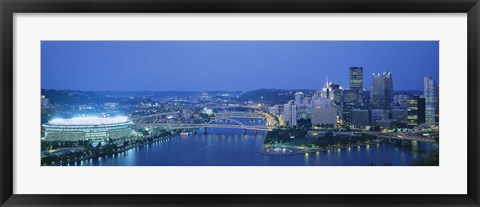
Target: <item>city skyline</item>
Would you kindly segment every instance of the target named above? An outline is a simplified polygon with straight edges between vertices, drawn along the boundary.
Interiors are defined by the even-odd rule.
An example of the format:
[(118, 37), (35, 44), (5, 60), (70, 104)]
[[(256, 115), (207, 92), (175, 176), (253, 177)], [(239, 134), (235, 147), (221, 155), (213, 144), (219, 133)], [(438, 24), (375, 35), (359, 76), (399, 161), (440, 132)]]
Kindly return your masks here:
[[(292, 90), (299, 89), (317, 90), (322, 88), (326, 78), (344, 88), (349, 88), (349, 67), (363, 67), (364, 89), (371, 90), (371, 75), (390, 71), (394, 76), (394, 90), (423, 90), (423, 76), (430, 76), (438, 82), (438, 41), (260, 41), (162, 41), (144, 42), (122, 41), (118, 42), (102, 41), (42, 41), (42, 89), (98, 91), (246, 91), (267, 88)], [(197, 63), (198, 67), (190, 66)], [(247, 74), (254, 72), (254, 76)], [(418, 75), (412, 77), (413, 72)]]
[(438, 41), (46, 41), (42, 41), (41, 130), (41, 166), (306, 166), (439, 166), (439, 126), (440, 121), (439, 98)]

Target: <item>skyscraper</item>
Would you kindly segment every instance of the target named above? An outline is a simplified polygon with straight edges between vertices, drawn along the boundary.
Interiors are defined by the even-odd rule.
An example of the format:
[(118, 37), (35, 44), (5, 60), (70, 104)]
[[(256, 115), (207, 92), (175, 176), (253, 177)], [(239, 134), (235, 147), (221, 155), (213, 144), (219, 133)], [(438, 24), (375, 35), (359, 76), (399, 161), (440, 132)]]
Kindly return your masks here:
[(288, 126), (293, 126), (297, 125), (297, 105), (293, 102), (295, 101), (290, 101), (286, 104), (284, 104), (283, 110), (284, 108), (283, 115), (284, 123)]
[(342, 117), (345, 122), (349, 123), (350, 121), (350, 114), (352, 110), (359, 107), (359, 103), (357, 97), (358, 93), (354, 90), (349, 90), (351, 89), (347, 90), (343, 90), (343, 94), (342, 111)]
[(358, 105), (362, 106), (364, 105), (363, 100), (363, 67), (350, 67), (349, 72), (349, 89), (355, 92), (356, 97), (358, 104)]
[(439, 103), (438, 94), (438, 86), (436, 82), (431, 77), (425, 76), (424, 79), (424, 88), (425, 108), (425, 120), (427, 124), (431, 124), (436, 122), (435, 116), (438, 114), (438, 101)]
[(392, 73), (387, 71), (383, 73), (375, 75), (374, 73), (372, 76), (372, 87), (370, 93), (371, 96), (370, 101), (372, 104), (373, 108), (384, 109), (388, 109), (393, 100), (393, 84)]
[(350, 67), (349, 74), (349, 88), (353, 90), (362, 91), (363, 89), (363, 67)]
[(338, 96), (341, 94), (337, 93), (340, 91), (340, 86), (339, 84), (335, 84), (331, 82), (328, 82), (328, 78), (325, 84), (320, 93), (321, 94), (321, 98), (326, 99), (334, 100), (339, 98)]
[(327, 77), (326, 83), (319, 93), (321, 95), (314, 100), (323, 99), (332, 100), (334, 106), (337, 110), (337, 115), (341, 117), (342, 117), (342, 112), (341, 108), (342, 104), (342, 88), (339, 84), (335, 84), (331, 82), (329, 82)]
[(414, 96), (408, 100), (407, 107), (407, 121), (408, 121), (407, 125), (410, 127), (414, 127), (422, 124), (425, 123), (425, 99), (418, 96)]

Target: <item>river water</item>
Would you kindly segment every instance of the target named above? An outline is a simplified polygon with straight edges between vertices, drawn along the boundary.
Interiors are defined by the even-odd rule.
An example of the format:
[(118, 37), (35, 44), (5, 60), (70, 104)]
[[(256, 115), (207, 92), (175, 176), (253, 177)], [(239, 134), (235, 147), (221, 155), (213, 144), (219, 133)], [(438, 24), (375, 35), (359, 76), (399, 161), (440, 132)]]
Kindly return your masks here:
[[(400, 144), (382, 143), (348, 149), (297, 155), (281, 156), (261, 155), (260, 150), (263, 144), (265, 132), (255, 133), (249, 130), (245, 136), (242, 129), (208, 129), (208, 134), (199, 133), (186, 136), (175, 136), (169, 139), (132, 149), (125, 152), (96, 159), (87, 160), (72, 165), (93, 166), (365, 166), (370, 164), (381, 165), (407, 166), (426, 159), (431, 152), (438, 152), (438, 145), (433, 143), (411, 142)], [(240, 120), (248, 124), (265, 124), (262, 119), (256, 120)]]

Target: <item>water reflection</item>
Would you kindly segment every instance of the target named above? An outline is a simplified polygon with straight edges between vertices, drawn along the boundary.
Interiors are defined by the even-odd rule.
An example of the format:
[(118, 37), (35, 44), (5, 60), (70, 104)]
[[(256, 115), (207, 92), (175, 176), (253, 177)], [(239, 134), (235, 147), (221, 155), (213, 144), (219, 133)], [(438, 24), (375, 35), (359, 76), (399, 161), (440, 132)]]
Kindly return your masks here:
[[(395, 165), (409, 165), (421, 159), (431, 152), (438, 152), (438, 145), (429, 143), (416, 142), (408, 143), (386, 143), (362, 146), (304, 154), (289, 156), (268, 156), (260, 153), (264, 138), (264, 132), (259, 131), (256, 135), (252, 130), (248, 130), (245, 136), (242, 129), (207, 129), (208, 134), (203, 134), (201, 128), (198, 134), (193, 134), (183, 137), (173, 137), (172, 139), (164, 140), (142, 147), (132, 149), (114, 156), (110, 156), (93, 160), (92, 159), (76, 163), (83, 166), (94, 165), (147, 166), (299, 166), (308, 165), (337, 166), (341, 165), (348, 166), (365, 166), (371, 163), (378, 165), (390, 164)], [(262, 124), (261, 120), (253, 122)]]

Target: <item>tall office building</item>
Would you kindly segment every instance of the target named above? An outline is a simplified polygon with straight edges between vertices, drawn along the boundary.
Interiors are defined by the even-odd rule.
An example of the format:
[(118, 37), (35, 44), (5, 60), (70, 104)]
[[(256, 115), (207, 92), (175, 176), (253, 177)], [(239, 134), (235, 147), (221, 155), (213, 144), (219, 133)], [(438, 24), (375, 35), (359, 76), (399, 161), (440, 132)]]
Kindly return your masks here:
[(383, 73), (375, 75), (374, 73), (372, 76), (372, 87), (370, 93), (371, 96), (370, 101), (372, 104), (373, 108), (383, 109), (387, 109), (390, 108), (390, 105), (393, 101), (393, 84), (392, 73), (387, 71)]
[(335, 84), (331, 82), (328, 82), (328, 77), (327, 80), (322, 89), (320, 93), (321, 98), (327, 99), (334, 100), (337, 98), (338, 98), (340, 89), (341, 89), (339, 84)]
[(331, 82), (328, 82), (328, 78), (324, 86), (319, 92), (319, 96), (316, 97), (315, 100), (323, 99), (324, 100), (332, 100), (335, 108), (337, 108), (337, 113), (338, 111), (337, 115), (341, 116), (343, 115), (339, 114), (341, 112), (340, 108), (342, 104), (342, 89), (339, 84), (335, 84)]
[(408, 121), (407, 125), (410, 127), (414, 127), (425, 123), (425, 99), (418, 96), (414, 96), (408, 100), (407, 107), (407, 121)]
[(320, 93), (320, 97), (324, 99), (333, 99), (332, 94), (333, 96), (333, 92), (329, 85), (328, 80), (327, 81), (322, 89), (321, 89)]
[(283, 110), (283, 115), (284, 123), (288, 126), (293, 126), (297, 125), (297, 105), (293, 102), (295, 101), (290, 101), (286, 104), (284, 104)]
[(354, 90), (348, 89), (350, 90), (343, 90), (343, 94), (342, 111), (342, 117), (345, 122), (349, 123), (350, 121), (350, 112), (354, 109), (359, 107), (359, 103), (357, 97), (357, 92)]
[(431, 124), (436, 122), (436, 114), (438, 114), (438, 101), (439, 103), (438, 94), (438, 86), (436, 82), (431, 77), (425, 76), (424, 79), (424, 88), (425, 108), (425, 120), (427, 124)]
[(363, 89), (363, 67), (350, 67), (349, 74), (349, 88), (353, 90), (357, 90), (362, 91)]
[(349, 70), (349, 88), (350, 90), (355, 91), (356, 98), (359, 105), (362, 106), (364, 105), (363, 98), (363, 67), (350, 67)]
[(363, 67), (350, 67), (349, 76), (349, 81), (350, 85), (349, 89), (355, 91), (357, 101), (360, 106), (363, 106)]

